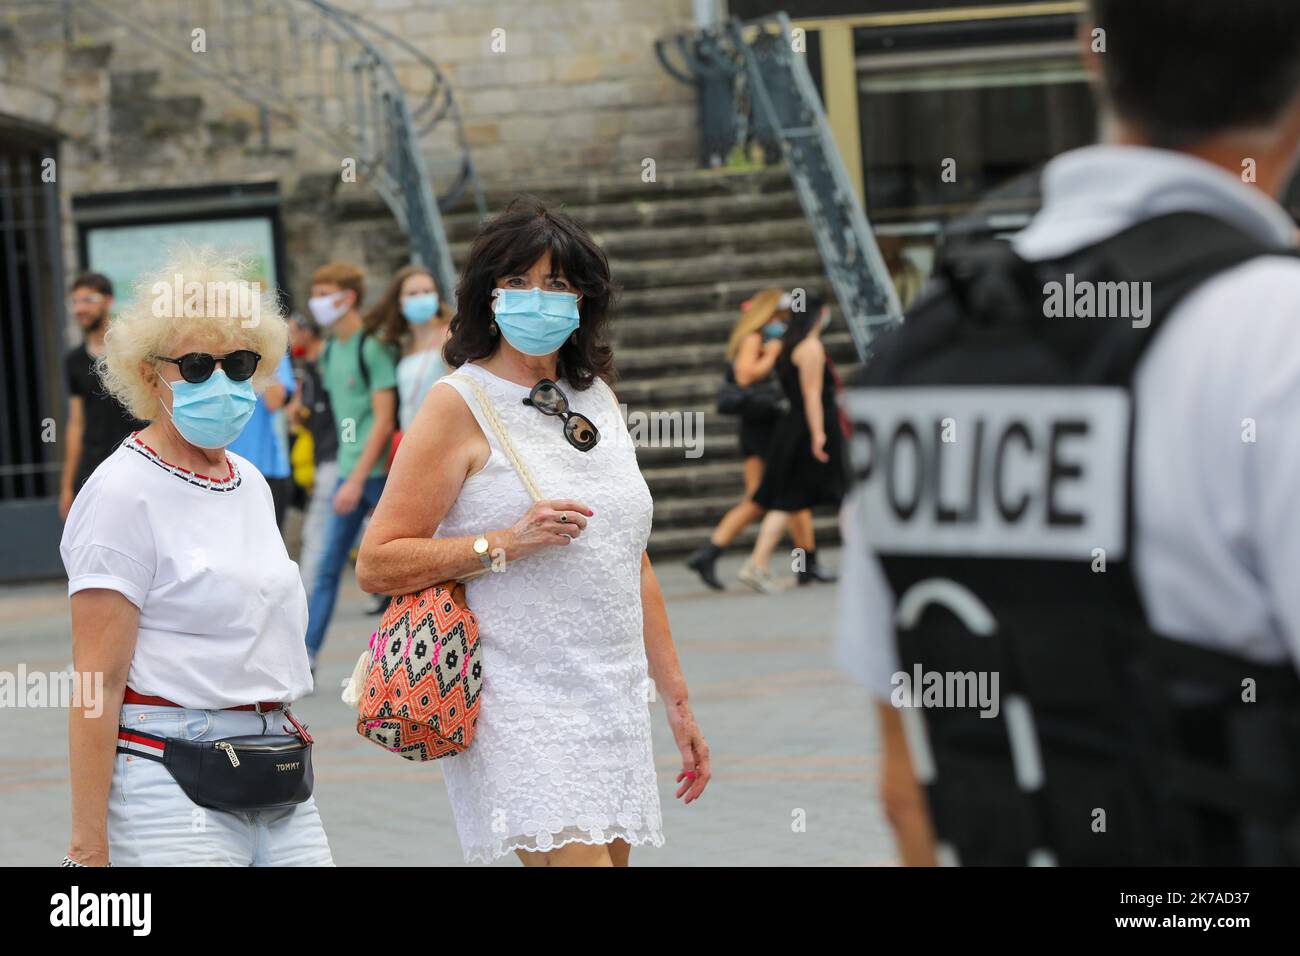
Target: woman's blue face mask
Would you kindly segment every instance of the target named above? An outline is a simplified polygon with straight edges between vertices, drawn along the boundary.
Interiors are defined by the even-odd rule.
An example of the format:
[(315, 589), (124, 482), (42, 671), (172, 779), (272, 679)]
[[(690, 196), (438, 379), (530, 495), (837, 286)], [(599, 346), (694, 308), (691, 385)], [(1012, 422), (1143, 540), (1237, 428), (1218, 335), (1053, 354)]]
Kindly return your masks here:
[(235, 382), (229, 379), (221, 369), (215, 369), (207, 380), (194, 384), (181, 380), (173, 383), (159, 377), (173, 392), (172, 408), (169, 414), (180, 435), (188, 442), (198, 447), (212, 450), (225, 448), (238, 437), (252, 416), (257, 404), (257, 397), (251, 380)]
[(493, 294), (493, 307), (495, 321), (503, 336), (510, 345), (523, 353), (536, 356), (548, 355), (556, 352), (579, 326), (578, 296), (572, 293), (549, 292), (536, 288), (526, 290), (516, 289), (494, 289)]
[(401, 300), (401, 311), (406, 320), (414, 324), (423, 324), (432, 320), (438, 311), (439, 300), (436, 293), (424, 293), (409, 296)]

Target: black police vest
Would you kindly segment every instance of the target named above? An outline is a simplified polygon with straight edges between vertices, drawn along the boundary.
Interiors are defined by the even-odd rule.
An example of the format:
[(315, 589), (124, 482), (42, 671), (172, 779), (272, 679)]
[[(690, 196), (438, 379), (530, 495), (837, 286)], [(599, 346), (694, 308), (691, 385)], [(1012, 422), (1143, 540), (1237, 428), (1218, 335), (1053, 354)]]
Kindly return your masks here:
[[(851, 444), (865, 539), (879, 559), (896, 601), (895, 626), (901, 665), (893, 686), (919, 780), (925, 784), (942, 858), (964, 864), (1267, 864), (1300, 862), (1300, 683), (1292, 666), (1265, 666), (1152, 633), (1133, 579), (1132, 456), (1134, 370), (1173, 305), (1208, 277), (1263, 253), (1282, 253), (1209, 216), (1182, 213), (1155, 218), (1063, 260), (1027, 264), (1001, 240), (973, 239), (943, 255), (934, 281), (902, 325), (876, 340), (871, 361), (846, 399), (855, 430)], [(1233, 335), (1234, 315), (1223, 315), (1224, 336)]]

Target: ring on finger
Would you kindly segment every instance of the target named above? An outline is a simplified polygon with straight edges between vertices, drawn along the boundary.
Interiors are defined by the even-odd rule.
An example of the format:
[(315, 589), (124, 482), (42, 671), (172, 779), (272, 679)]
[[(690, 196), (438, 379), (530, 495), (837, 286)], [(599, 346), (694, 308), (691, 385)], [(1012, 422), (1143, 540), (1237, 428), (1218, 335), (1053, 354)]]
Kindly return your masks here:
[(558, 520), (562, 523), (568, 523), (569, 519), (567, 513), (568, 512), (562, 512)]

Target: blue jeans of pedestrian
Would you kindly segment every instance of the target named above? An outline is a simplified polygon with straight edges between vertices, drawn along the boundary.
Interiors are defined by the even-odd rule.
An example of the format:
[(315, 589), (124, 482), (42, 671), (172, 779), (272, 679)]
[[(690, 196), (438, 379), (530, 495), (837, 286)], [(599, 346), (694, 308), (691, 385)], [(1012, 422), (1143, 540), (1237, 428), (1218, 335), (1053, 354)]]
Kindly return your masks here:
[[(201, 807), (190, 800), (163, 764), (137, 755), (117, 753), (114, 761), (107, 820), (110, 861), (117, 866), (333, 866), (332, 856), (314, 798), (290, 807), (255, 811), (226, 811)], [(278, 711), (260, 715), (251, 711), (216, 711), (124, 703), (118, 725), (162, 737), (204, 742), (224, 737), (292, 732), (286, 721)]]
[[(353, 511), (343, 516), (331, 510), (325, 526), (324, 538), (316, 565), (315, 578), (309, 598), (309, 618), (306, 639), (307, 650), (313, 664), (318, 656), (333, 613), (342, 570), (367, 513), (377, 504), (384, 489), (386, 476), (376, 476), (366, 479), (360, 501)], [(345, 482), (341, 479), (337, 482), (335, 490)]]

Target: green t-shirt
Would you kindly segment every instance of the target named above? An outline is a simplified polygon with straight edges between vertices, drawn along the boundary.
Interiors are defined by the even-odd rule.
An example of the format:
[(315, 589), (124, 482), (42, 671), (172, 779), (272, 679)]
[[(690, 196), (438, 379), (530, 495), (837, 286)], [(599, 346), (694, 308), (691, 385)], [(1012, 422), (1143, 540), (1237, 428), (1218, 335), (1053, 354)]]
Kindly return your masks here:
[[(371, 392), (396, 388), (396, 362), (392, 351), (370, 334), (364, 340), (366, 365), (369, 376), (368, 391), (360, 369), (359, 352), (362, 335), (359, 329), (347, 341), (331, 340), (323, 353), (321, 373), (324, 386), (328, 392), (339, 441), (337, 464), (340, 478), (347, 478), (355, 467), (370, 434), (374, 419)], [(369, 477), (384, 475), (387, 455), (381, 455)]]

